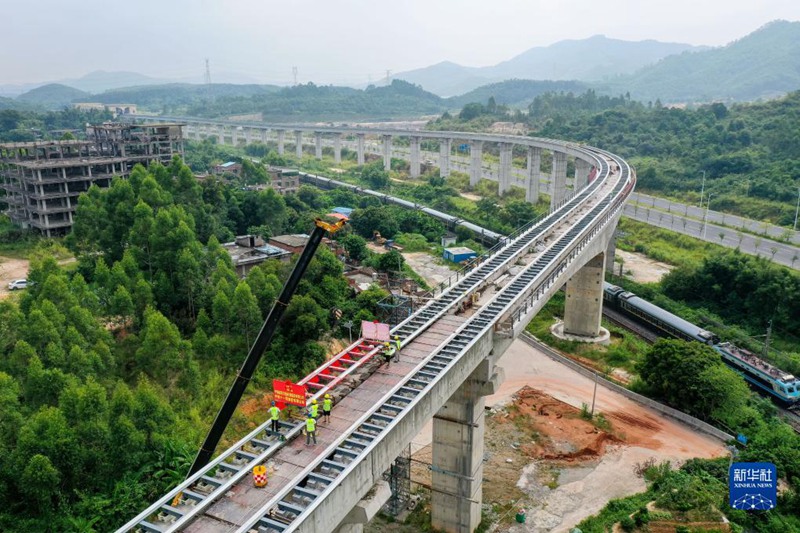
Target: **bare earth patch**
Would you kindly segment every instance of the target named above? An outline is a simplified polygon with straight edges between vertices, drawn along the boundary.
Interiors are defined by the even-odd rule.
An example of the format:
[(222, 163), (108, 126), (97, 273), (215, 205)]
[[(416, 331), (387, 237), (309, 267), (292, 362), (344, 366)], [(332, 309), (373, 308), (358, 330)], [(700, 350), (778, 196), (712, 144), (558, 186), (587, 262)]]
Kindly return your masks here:
[[(549, 358), (534, 348), (516, 340), (499, 360), (507, 378), (496, 394), (485, 398), (488, 407), (485, 440), (483, 502), (499, 509), (499, 527), (494, 531), (556, 533), (567, 532), (583, 519), (598, 512), (612, 499), (645, 491), (645, 482), (634, 474), (635, 467), (649, 459), (679, 463), (693, 457), (716, 457), (726, 453), (722, 443), (600, 386), (595, 401), (595, 414), (602, 413), (612, 426), (605, 432), (579, 416), (581, 404), (591, 405), (594, 382)], [(412, 442), (412, 455), (418, 462), (412, 464), (412, 480), (430, 484), (430, 470), (423, 464), (431, 461), (431, 426), (430, 422)], [(513, 524), (514, 514), (519, 507), (526, 509), (526, 524)], [(394, 524), (393, 531), (413, 531)]]
[(29, 266), (29, 261), (24, 259), (15, 259), (4, 257), (0, 257), (0, 299), (8, 297), (11, 293), (8, 289), (8, 283), (13, 280), (26, 278)]
[[(634, 281), (642, 283), (650, 283), (660, 281), (663, 276), (676, 267), (671, 265), (653, 260), (641, 254), (617, 249), (615, 255), (623, 260), (623, 274)], [(619, 273), (619, 263), (615, 264), (615, 273)]]
[(410, 252), (408, 253), (403, 253), (403, 257), (408, 265), (431, 286), (436, 286), (456, 273), (445, 265), (437, 262), (436, 258), (425, 252)]

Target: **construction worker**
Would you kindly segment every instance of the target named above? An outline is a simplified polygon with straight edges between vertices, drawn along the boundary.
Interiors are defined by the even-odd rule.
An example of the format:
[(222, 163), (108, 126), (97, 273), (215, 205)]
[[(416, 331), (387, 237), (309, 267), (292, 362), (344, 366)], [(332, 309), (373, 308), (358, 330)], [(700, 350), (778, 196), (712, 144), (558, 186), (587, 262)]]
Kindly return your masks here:
[(311, 404), (309, 408), (309, 415), (313, 417), (315, 420), (319, 418), (319, 412), (318, 407), (319, 407), (316, 399), (312, 399)]
[(391, 343), (387, 341), (388, 342), (384, 342), (383, 350), (382, 354), (387, 364), (388, 365), (393, 357), (396, 349)]
[(332, 407), (333, 402), (330, 394), (325, 394), (322, 406), (323, 412), (323, 420), (326, 424), (330, 424), (330, 415)]
[(394, 339), (395, 351), (395, 361), (399, 362), (400, 353), (401, 347), (402, 344), (399, 336), (397, 335), (396, 335), (392, 338)]
[(306, 422), (306, 444), (307, 446), (311, 444), (311, 440), (313, 439), (313, 443), (315, 446), (317, 442), (316, 437), (316, 421), (314, 417), (309, 413)]
[(271, 431), (275, 433), (279, 433), (279, 422), (281, 410), (276, 406), (276, 402), (272, 400), (269, 410), (270, 417), (271, 423)]

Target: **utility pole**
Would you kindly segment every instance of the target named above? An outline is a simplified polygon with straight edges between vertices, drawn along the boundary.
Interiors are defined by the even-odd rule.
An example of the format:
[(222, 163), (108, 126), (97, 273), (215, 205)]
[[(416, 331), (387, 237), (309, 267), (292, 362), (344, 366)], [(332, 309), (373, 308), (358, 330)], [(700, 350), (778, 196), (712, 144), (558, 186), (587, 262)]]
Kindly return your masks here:
[(798, 218), (798, 211), (800, 211), (800, 187), (798, 187), (798, 198), (797, 202), (796, 211), (793, 228), (793, 230), (796, 230), (797, 226)]
[(705, 177), (706, 173), (703, 169), (702, 174), (702, 183), (701, 190), (700, 203), (699, 207), (702, 209), (704, 192)]
[(711, 194), (709, 194), (708, 197), (708, 201), (706, 205), (706, 211), (705, 209), (703, 232), (702, 238), (705, 239), (706, 237), (707, 223), (708, 213), (710, 205)]
[(768, 359), (769, 355), (768, 351), (771, 337), (773, 320), (771, 319), (770, 318), (769, 324), (767, 330), (764, 349), (764, 359)]
[(594, 375), (595, 379), (594, 380), (594, 387), (592, 403), (590, 415), (593, 419), (593, 417), (595, 406), (596, 393), (597, 389), (598, 374), (595, 370)]

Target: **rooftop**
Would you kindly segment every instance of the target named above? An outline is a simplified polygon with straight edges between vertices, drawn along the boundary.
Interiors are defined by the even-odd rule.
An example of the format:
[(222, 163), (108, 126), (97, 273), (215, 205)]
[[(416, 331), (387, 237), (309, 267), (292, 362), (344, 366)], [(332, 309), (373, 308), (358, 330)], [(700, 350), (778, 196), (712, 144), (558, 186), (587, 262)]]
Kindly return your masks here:
[(306, 234), (293, 234), (289, 235), (272, 236), (270, 240), (292, 247), (302, 247), (306, 245), (310, 236)]

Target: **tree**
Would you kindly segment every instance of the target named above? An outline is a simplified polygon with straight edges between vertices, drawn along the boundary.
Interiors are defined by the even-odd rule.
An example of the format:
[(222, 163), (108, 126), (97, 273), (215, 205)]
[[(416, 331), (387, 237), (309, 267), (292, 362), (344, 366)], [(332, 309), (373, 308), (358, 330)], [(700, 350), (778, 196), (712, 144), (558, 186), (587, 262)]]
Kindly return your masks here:
[(232, 302), (232, 309), (234, 317), (234, 321), (233, 325), (234, 331), (240, 331), (243, 333), (248, 350), (261, 324), (262, 320), (261, 314), (255, 298), (252, 293), (248, 284), (244, 281), (240, 281), (235, 290)]
[(357, 234), (351, 233), (341, 238), (340, 241), (350, 258), (355, 261), (362, 261), (368, 257), (369, 252), (366, 245), (366, 240)]
[(389, 183), (389, 174), (383, 169), (383, 162), (379, 160), (363, 166), (361, 176), (371, 187), (379, 190), (387, 187)]
[(695, 342), (661, 339), (652, 345), (637, 368), (643, 381), (652, 392), (672, 406), (702, 418), (715, 417), (726, 417), (728, 405), (734, 408), (743, 406), (749, 397), (749, 391), (740, 377), (725, 367), (718, 353), (709, 346)]
[(373, 262), (373, 266), (378, 270), (382, 272), (402, 271), (402, 267), (405, 262), (404, 256), (395, 250), (392, 250), (384, 254), (377, 254)]

